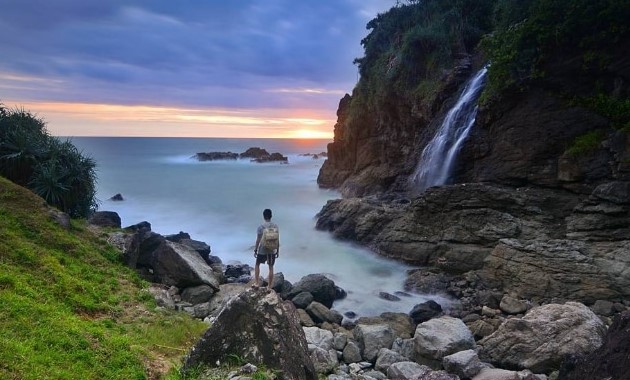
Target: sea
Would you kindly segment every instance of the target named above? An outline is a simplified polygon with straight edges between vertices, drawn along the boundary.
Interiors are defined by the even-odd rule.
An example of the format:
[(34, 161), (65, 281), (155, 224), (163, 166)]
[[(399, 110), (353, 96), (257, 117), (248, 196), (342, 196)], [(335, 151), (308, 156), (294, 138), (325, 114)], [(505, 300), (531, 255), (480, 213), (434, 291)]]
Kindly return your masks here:
[[(266, 207), (273, 210), (273, 219), (280, 227), (281, 253), (273, 268), (293, 284), (308, 274), (319, 273), (324, 274), (347, 292), (347, 298), (334, 302), (333, 309), (343, 314), (351, 312), (358, 316), (377, 316), (384, 312), (408, 312), (417, 304), (432, 299), (445, 306), (449, 301), (441, 296), (406, 292), (399, 295), (400, 301), (389, 301), (378, 296), (382, 291), (391, 294), (404, 291), (403, 283), (410, 266), (378, 256), (366, 248), (334, 238), (330, 232), (315, 230), (316, 216), (327, 201), (342, 197), (337, 191), (318, 188), (316, 180), (325, 158), (311, 156), (326, 151), (328, 140), (200, 138), (89, 137), (71, 137), (71, 142), (97, 163), (97, 196), (100, 202), (99, 211), (116, 211), (121, 218), (123, 227), (146, 221), (150, 223), (153, 231), (165, 235), (187, 232), (194, 239), (211, 245), (212, 255), (220, 257), (225, 265), (239, 263), (254, 265), (253, 248), (256, 238), (256, 229), (263, 222), (262, 212)], [(288, 157), (288, 163), (256, 163), (246, 159), (199, 162), (194, 156), (199, 152), (243, 152), (251, 147), (261, 147), (271, 153), (278, 152)], [(111, 197), (120, 192), (124, 201), (111, 201)], [(268, 269), (263, 265), (260, 273), (266, 277)]]

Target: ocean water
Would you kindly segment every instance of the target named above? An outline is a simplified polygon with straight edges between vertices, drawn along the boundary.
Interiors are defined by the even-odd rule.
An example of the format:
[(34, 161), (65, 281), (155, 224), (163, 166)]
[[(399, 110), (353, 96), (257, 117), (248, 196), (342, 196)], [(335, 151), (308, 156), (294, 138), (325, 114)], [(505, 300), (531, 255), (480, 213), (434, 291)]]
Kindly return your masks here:
[[(411, 267), (378, 256), (361, 247), (334, 239), (330, 233), (315, 230), (315, 217), (326, 201), (341, 197), (336, 191), (320, 189), (316, 183), (317, 175), (324, 160), (301, 155), (326, 151), (327, 140), (169, 138), (74, 137), (72, 141), (83, 153), (97, 160), (97, 196), (101, 202), (99, 210), (118, 212), (124, 227), (144, 221), (151, 223), (153, 231), (165, 235), (186, 231), (193, 239), (206, 242), (212, 247), (212, 255), (220, 257), (225, 264), (240, 262), (254, 266), (253, 247), (258, 226), (262, 221), (262, 212), (266, 207), (273, 210), (273, 219), (280, 227), (281, 252), (275, 266), (275, 272), (282, 272), (286, 279), (294, 283), (307, 274), (324, 273), (348, 293), (347, 298), (335, 302), (333, 308), (342, 313), (351, 311), (360, 316), (374, 316), (386, 311), (409, 312), (415, 304), (433, 299), (444, 305), (449, 301), (438, 296), (413, 294), (398, 301), (388, 301), (378, 297), (379, 292), (393, 293), (402, 290), (406, 271)], [(279, 152), (289, 158), (289, 164), (273, 163), (253, 163), (248, 160), (200, 162), (191, 157), (198, 152), (225, 151), (240, 153), (250, 147), (261, 147), (270, 152)], [(108, 199), (119, 192), (125, 200), (117, 203)], [(267, 269), (264, 265), (260, 273), (266, 277)]]

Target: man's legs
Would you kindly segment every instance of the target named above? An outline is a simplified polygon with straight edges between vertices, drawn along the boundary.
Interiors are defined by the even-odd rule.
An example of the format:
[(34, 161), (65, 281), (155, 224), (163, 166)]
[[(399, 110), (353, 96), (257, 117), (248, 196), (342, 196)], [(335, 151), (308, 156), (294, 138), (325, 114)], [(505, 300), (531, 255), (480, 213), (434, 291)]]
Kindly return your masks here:
[(273, 264), (270, 263), (269, 266), (268, 283), (268, 289), (272, 290), (273, 279), (274, 277)]
[(258, 287), (259, 285), (260, 264), (259, 262), (256, 262), (255, 266), (254, 283), (254, 287)]

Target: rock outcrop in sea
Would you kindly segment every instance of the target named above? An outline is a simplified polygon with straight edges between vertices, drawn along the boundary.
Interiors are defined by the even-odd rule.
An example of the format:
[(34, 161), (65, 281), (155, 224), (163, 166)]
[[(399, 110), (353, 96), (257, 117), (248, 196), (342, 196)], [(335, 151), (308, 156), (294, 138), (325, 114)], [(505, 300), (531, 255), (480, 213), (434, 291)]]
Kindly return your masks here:
[(257, 147), (252, 147), (241, 153), (225, 152), (201, 152), (197, 153), (192, 157), (200, 161), (230, 160), (245, 159), (250, 159), (250, 161), (259, 163), (274, 162), (288, 163), (288, 158), (280, 153), (278, 152), (270, 153), (265, 149)]

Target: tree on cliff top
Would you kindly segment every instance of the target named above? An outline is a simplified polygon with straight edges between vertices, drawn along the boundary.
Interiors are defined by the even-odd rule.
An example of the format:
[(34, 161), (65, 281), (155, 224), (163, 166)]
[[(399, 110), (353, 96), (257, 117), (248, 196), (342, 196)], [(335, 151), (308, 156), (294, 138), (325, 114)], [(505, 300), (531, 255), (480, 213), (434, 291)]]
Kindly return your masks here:
[(630, 37), (630, 27), (627, 22), (630, 17), (630, 4), (624, 0), (500, 0), (495, 9), (495, 31), (481, 42), (490, 62), (488, 91), (492, 97), (509, 88), (524, 88), (532, 80), (545, 77), (545, 65), (559, 56), (564, 60), (575, 57), (580, 58), (584, 72), (603, 70), (610, 60)]
[(358, 65), (361, 78), (355, 90), (360, 99), (353, 99), (353, 107), (363, 108), (362, 103), (373, 109), (393, 96), (410, 99), (412, 103), (422, 102), (430, 105), (434, 96), (439, 91), (444, 70), (451, 69), (455, 61), (472, 53), (482, 36), (491, 30), (492, 23), (490, 17), (496, 0), (460, 0), (447, 2), (439, 0), (423, 0), (399, 4), (388, 11), (379, 15), (368, 23), (369, 34), (361, 41), (365, 53), (363, 57), (355, 59), (354, 63)]
[(9, 109), (0, 103), (0, 174), (14, 182), (30, 189), (54, 206), (74, 217), (85, 217), (97, 207), (95, 187), (96, 176), (95, 171), (95, 160), (85, 156), (69, 141), (62, 141), (47, 134), (45, 122), (28, 112), (21, 109)]

